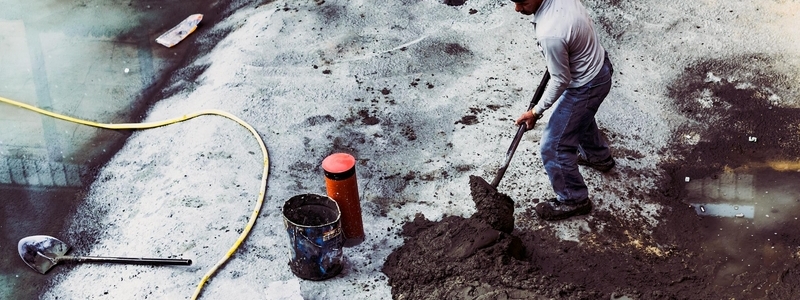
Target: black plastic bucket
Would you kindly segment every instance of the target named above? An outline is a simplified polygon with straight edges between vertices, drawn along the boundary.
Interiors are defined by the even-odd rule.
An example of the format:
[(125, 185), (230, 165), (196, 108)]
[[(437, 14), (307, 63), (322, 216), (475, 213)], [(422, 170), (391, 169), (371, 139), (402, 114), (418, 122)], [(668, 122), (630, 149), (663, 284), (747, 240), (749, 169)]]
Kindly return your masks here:
[(341, 223), (341, 213), (336, 202), (328, 197), (314, 194), (305, 194), (295, 196), (286, 201), (283, 207), (284, 224), (286, 228), (291, 246), (291, 257), (289, 265), (293, 273), (300, 278), (311, 280), (324, 280), (338, 275), (342, 269), (342, 263), (344, 238), (342, 234)]

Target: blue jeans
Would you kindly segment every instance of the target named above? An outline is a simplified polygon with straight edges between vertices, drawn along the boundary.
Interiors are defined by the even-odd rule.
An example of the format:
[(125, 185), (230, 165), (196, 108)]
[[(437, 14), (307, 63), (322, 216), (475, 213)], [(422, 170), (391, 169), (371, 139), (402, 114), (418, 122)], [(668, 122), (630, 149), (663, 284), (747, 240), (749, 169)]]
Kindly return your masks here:
[(609, 92), (612, 84), (613, 67), (606, 53), (603, 65), (600, 72), (586, 85), (575, 88), (568, 88), (555, 103), (552, 114), (544, 130), (541, 143), (541, 156), (547, 173), (558, 200), (567, 204), (576, 204), (588, 199), (588, 189), (580, 172), (577, 163), (578, 152), (589, 161), (596, 162), (610, 157), (610, 152), (608, 144), (602, 136), (595, 121), (595, 114)]

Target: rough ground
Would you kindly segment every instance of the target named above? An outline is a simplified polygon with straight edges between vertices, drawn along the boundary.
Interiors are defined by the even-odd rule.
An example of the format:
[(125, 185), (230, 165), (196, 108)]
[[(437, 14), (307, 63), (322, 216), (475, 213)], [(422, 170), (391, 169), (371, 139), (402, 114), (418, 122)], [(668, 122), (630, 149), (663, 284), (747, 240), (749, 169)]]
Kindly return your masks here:
[[(244, 245), (207, 286), (203, 296), (209, 299), (254, 299), (271, 296), (270, 286), (297, 282), (286, 266), (288, 248), (279, 207), (293, 194), (325, 192), (319, 162), (331, 152), (347, 152), (356, 156), (367, 237), (361, 245), (345, 249), (346, 265), (340, 276), (323, 282), (299, 282), (296, 292), (307, 299), (528, 299), (532, 298), (593, 299), (623, 296), (641, 299), (788, 299), (795, 295), (800, 278), (795, 218), (719, 240), (718, 219), (699, 217), (683, 198), (684, 176), (701, 177), (771, 159), (798, 160), (798, 81), (800, 72), (800, 38), (792, 28), (800, 26), (798, 1), (585, 0), (616, 69), (613, 89), (597, 118), (613, 147), (618, 167), (607, 175), (584, 169), (596, 207), (590, 216), (559, 222), (540, 222), (532, 212), (533, 199), (552, 196), (537, 153), (539, 133), (534, 129), (526, 134), (494, 199), (509, 199), (513, 205), (513, 231), (508, 225), (508, 205), (495, 220), (484, 210), (499, 207), (482, 202), (484, 191), (467, 189), (470, 175), (492, 179), (514, 132), (513, 120), (524, 110), (544, 69), (527, 20), (516, 14), (507, 1), (484, 0), (456, 1), (405, 0), (401, 1), (268, 1), (245, 6), (221, 21), (197, 31), (198, 56), (163, 85), (146, 120), (159, 120), (199, 109), (221, 108), (252, 123), (270, 148), (270, 175), (266, 199), (256, 227)], [(255, 201), (262, 159), (250, 135), (222, 119), (205, 119), (134, 134), (101, 171), (70, 230), (74, 247), (96, 255), (174, 256), (194, 259), (195, 265), (187, 269), (119, 266), (65, 266), (43, 299), (102, 299), (186, 298), (200, 277), (234, 242)], [(745, 261), (728, 261), (732, 254), (751, 250), (725, 246), (755, 237), (770, 241)], [(759, 135), (759, 143), (749, 143), (748, 135)]]
[[(596, 210), (585, 220), (576, 242), (559, 239), (553, 225), (537, 221), (523, 198), (517, 198), (518, 226), (512, 234), (502, 234), (487, 242), (477, 218), (448, 217), (438, 223), (419, 218), (404, 227), (405, 244), (390, 256), (384, 266), (396, 299), (613, 299), (624, 296), (637, 299), (792, 299), (799, 294), (798, 239), (792, 229), (799, 225), (797, 218), (771, 227), (731, 234), (724, 240), (716, 240), (719, 218), (699, 217), (684, 200), (684, 177), (702, 178), (725, 170), (777, 160), (797, 161), (800, 155), (797, 73), (797, 52), (773, 53), (756, 45), (781, 45), (772, 39), (794, 38), (781, 35), (781, 31), (755, 38), (744, 45), (730, 25), (737, 24), (749, 28), (772, 25), (747, 23), (759, 11), (770, 11), (783, 4), (797, 9), (797, 3), (762, 3), (758, 4), (699, 2), (693, 7), (684, 3), (657, 3), (653, 1), (589, 1), (589, 5), (604, 32), (617, 69), (617, 93), (631, 106), (661, 106), (663, 119), (670, 124), (669, 139), (662, 149), (627, 146), (636, 143), (647, 143), (648, 126), (614, 128), (616, 120), (600, 117), (614, 146), (616, 158), (627, 163), (603, 179), (593, 178), (601, 203), (651, 202), (659, 206), (654, 224), (632, 203), (632, 215), (614, 210)], [(769, 252), (746, 256), (747, 268), (728, 263), (732, 253), (754, 251), (735, 247), (771, 235)], [(657, 168), (637, 170), (628, 166), (652, 154), (662, 158)], [(466, 259), (452, 254), (466, 245), (477, 246)], [(635, 178), (657, 178), (652, 188), (641, 188)], [(476, 193), (473, 183), (473, 198), (478, 206), (485, 199), (505, 199)], [(526, 255), (515, 259), (519, 248), (509, 241), (521, 239)], [(748, 136), (758, 136), (762, 143), (750, 143)], [(714, 243), (731, 243), (718, 250)], [(611, 112), (621, 119), (626, 111)], [(648, 148), (657, 153), (641, 153)], [(687, 137), (696, 138), (687, 145)]]

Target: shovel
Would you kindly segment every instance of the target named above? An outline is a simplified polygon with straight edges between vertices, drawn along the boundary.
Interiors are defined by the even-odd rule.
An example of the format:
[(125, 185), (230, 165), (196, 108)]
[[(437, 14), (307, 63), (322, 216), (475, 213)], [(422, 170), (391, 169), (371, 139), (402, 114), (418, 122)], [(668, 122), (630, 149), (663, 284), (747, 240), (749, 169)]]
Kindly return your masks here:
[[(514, 153), (522, 137), (527, 130), (528, 129), (525, 123), (519, 125), (519, 127), (512, 143), (506, 153), (505, 161), (503, 166), (501, 166), (490, 186), (493, 191), (496, 192), (496, 188), (506, 172)], [(540, 101), (550, 77), (549, 70), (546, 70), (539, 84), (529, 105), (528, 110), (530, 110)]]
[(32, 268), (42, 274), (44, 274), (55, 265), (64, 262), (103, 262), (129, 264), (150, 265), (191, 265), (193, 261), (186, 259), (139, 258), (109, 257), (66, 256), (65, 255), (70, 249), (69, 245), (54, 237), (44, 235), (28, 236), (20, 240), (18, 244), (18, 252), (25, 263)]

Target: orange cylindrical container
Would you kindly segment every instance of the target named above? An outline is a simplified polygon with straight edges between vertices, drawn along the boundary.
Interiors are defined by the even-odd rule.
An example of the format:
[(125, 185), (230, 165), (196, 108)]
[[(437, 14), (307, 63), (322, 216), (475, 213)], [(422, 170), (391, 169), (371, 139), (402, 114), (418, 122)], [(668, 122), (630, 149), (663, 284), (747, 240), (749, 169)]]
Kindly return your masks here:
[(352, 155), (344, 153), (334, 153), (325, 158), (322, 163), (322, 167), (324, 171), (327, 193), (328, 197), (336, 201), (340, 208), (341, 212), (341, 221), (342, 229), (346, 239), (345, 245), (349, 246), (357, 244), (364, 240), (365, 236), (364, 232), (357, 179), (355, 171), (355, 166), (356, 160)]

